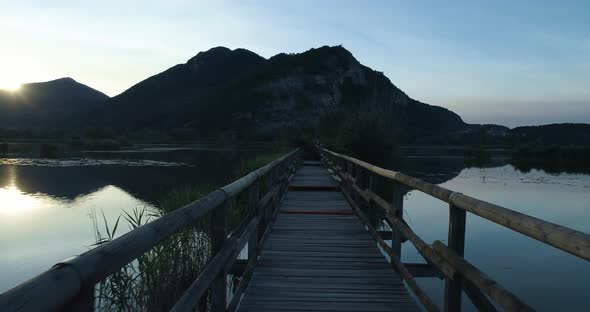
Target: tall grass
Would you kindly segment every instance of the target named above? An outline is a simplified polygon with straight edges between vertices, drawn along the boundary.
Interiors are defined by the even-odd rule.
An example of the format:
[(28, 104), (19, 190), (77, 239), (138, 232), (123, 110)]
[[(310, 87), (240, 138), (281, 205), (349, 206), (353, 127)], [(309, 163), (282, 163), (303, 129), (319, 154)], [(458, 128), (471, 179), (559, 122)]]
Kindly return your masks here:
[[(175, 234), (109, 277), (98, 285), (96, 308), (100, 311), (165, 311), (169, 310), (201, 272), (207, 264), (211, 257), (210, 226), (210, 216), (206, 215), (189, 228)], [(211, 188), (207, 187), (184, 187), (171, 192), (162, 199), (158, 209), (151, 209), (147, 207), (135, 209), (130, 213), (124, 212), (122, 216), (128, 222), (131, 231), (177, 208), (196, 200), (209, 192)], [(110, 227), (103, 215), (103, 224), (101, 229), (97, 216), (94, 214), (93, 220), (97, 245), (105, 243), (111, 240), (116, 236), (120, 218)], [(202, 304), (206, 306), (206, 299)], [(203, 305), (202, 309), (207, 310)]]
[[(211, 244), (210, 213), (200, 218), (198, 222), (187, 229), (175, 234), (117, 272), (99, 284), (96, 291), (97, 296), (96, 307), (97, 311), (167, 311), (172, 307), (205, 267), (212, 257)], [(185, 186), (174, 190), (163, 197), (160, 201), (157, 209), (145, 207), (136, 209), (129, 213), (125, 212), (118, 218), (114, 224), (110, 225), (104, 216), (100, 217), (93, 213), (93, 222), (97, 245), (103, 244), (115, 238), (122, 217), (129, 225), (131, 231), (180, 207), (199, 199), (214, 190), (215, 186), (200, 185), (202, 186)], [(283, 153), (268, 153), (242, 162), (238, 167), (232, 179), (237, 179), (259, 168), (280, 157)], [(235, 199), (230, 212), (230, 227), (234, 228), (242, 221), (248, 212), (242, 195)], [(208, 295), (200, 302), (199, 311), (208, 311)], [(230, 277), (230, 288), (234, 277)]]

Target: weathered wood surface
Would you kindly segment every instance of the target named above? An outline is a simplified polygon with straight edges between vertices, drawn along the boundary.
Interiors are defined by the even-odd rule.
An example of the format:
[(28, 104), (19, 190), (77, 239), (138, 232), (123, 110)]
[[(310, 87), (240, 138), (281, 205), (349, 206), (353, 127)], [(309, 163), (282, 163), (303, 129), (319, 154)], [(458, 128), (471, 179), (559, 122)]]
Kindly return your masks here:
[[(238, 307), (238, 311), (418, 311), (418, 306), (406, 289), (398, 274), (394, 272), (356, 216), (352, 214), (352, 209), (341, 193), (330, 191), (289, 191), (281, 205), (279, 214), (268, 239), (264, 243), (259, 261), (253, 273), (248, 287)], [(326, 186), (335, 186), (326, 169), (313, 164), (301, 167), (291, 184), (303, 186), (321, 185)]]
[(451, 204), (456, 207), (464, 210), (535, 239), (576, 256), (590, 261), (590, 235), (585, 233), (524, 214), (465, 195), (444, 188), (398, 172), (378, 167), (355, 158), (325, 149), (320, 150), (334, 158), (344, 160), (363, 168), (373, 173), (399, 183), (405, 186), (422, 192)]
[(507, 311), (534, 311), (534, 309), (522, 301), (515, 295), (505, 289), (494, 280), (468, 262), (454, 251), (439, 241), (435, 241), (433, 245), (434, 249), (456, 268), (460, 275), (464, 277), (494, 300)]

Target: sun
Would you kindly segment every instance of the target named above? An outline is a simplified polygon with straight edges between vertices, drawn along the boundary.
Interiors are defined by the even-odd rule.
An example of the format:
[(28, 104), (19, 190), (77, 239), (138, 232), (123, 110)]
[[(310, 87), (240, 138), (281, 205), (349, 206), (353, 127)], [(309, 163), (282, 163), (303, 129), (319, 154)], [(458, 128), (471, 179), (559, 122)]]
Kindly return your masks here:
[(21, 87), (21, 83), (9, 77), (4, 77), (0, 76), (0, 89), (11, 91), (16, 91)]

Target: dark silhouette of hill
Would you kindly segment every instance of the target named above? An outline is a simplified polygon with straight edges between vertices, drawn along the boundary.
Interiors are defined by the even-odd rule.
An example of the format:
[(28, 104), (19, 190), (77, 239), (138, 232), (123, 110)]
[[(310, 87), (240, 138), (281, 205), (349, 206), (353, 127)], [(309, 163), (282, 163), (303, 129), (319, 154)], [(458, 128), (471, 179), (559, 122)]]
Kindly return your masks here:
[(63, 78), (46, 82), (23, 84), (19, 90), (13, 92), (0, 90), (0, 128), (29, 129), (60, 128), (71, 123), (70, 117), (94, 109), (109, 99), (106, 95), (85, 85), (81, 84), (70, 78)]
[(530, 126), (516, 127), (510, 131), (513, 137), (515, 142), (520, 143), (540, 144), (551, 145), (557, 144), (558, 145), (590, 145), (590, 124), (572, 123), (564, 123), (560, 124), (552, 124), (537, 126)]
[(444, 108), (425, 104), (412, 99), (394, 85), (381, 73), (362, 65), (344, 48), (337, 46), (314, 49), (298, 54), (282, 54), (266, 59), (244, 49), (231, 50), (220, 46), (198, 54), (184, 64), (180, 64), (137, 84), (91, 113), (92, 118), (80, 118), (91, 120), (93, 126), (123, 129), (189, 129), (202, 136), (213, 136), (228, 134), (234, 137), (271, 136), (286, 128), (298, 127), (315, 122), (324, 113), (340, 110), (351, 112), (372, 112), (383, 117), (388, 128), (406, 136), (420, 136), (443, 132), (464, 130), (468, 128), (458, 115)]
[(148, 128), (160, 128), (167, 129), (185, 127), (178, 122), (186, 123), (185, 118), (189, 113), (192, 117), (199, 106), (208, 104), (203, 100), (217, 92), (230, 81), (250, 71), (264, 61), (263, 58), (249, 51), (241, 49), (232, 50), (222, 47), (217, 47), (205, 52), (201, 52), (184, 64), (180, 64), (138, 83), (119, 95), (111, 99), (105, 106), (98, 108), (82, 120), (89, 119), (93, 120), (93, 126), (137, 129)]
[(179, 64), (138, 83), (119, 95), (111, 98), (69, 78), (24, 85), (19, 92), (13, 93), (0, 91), (0, 128), (33, 129), (65, 128), (69, 129), (96, 128), (109, 128), (118, 132), (161, 133), (184, 139), (213, 138), (246, 139), (263, 139), (281, 136), (294, 129), (314, 128), (322, 116), (342, 112), (351, 116), (367, 114), (378, 117), (380, 126), (388, 136), (395, 137), (399, 143), (424, 144), (501, 144), (524, 143), (557, 144), (588, 144), (588, 125), (580, 124), (549, 125), (537, 127), (519, 127), (512, 130), (504, 126), (467, 124), (455, 113), (442, 107), (426, 104), (411, 98), (398, 88), (382, 73), (363, 65), (348, 51), (340, 46), (326, 46), (295, 54), (279, 54), (267, 59), (247, 50), (218, 47), (199, 53), (183, 64)]

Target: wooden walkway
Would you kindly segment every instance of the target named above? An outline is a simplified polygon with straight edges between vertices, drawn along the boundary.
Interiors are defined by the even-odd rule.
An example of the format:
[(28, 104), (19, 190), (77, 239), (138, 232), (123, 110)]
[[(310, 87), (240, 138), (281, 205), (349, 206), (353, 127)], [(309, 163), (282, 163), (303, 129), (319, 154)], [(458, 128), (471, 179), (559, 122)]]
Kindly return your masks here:
[(356, 216), (342, 194), (336, 189), (336, 184), (325, 168), (314, 162), (307, 162), (297, 172), (281, 205), (277, 219), (270, 236), (264, 243), (259, 262), (254, 271), (249, 285), (237, 311), (419, 311), (418, 306), (406, 289), (401, 279), (378, 249), (375, 243)]

